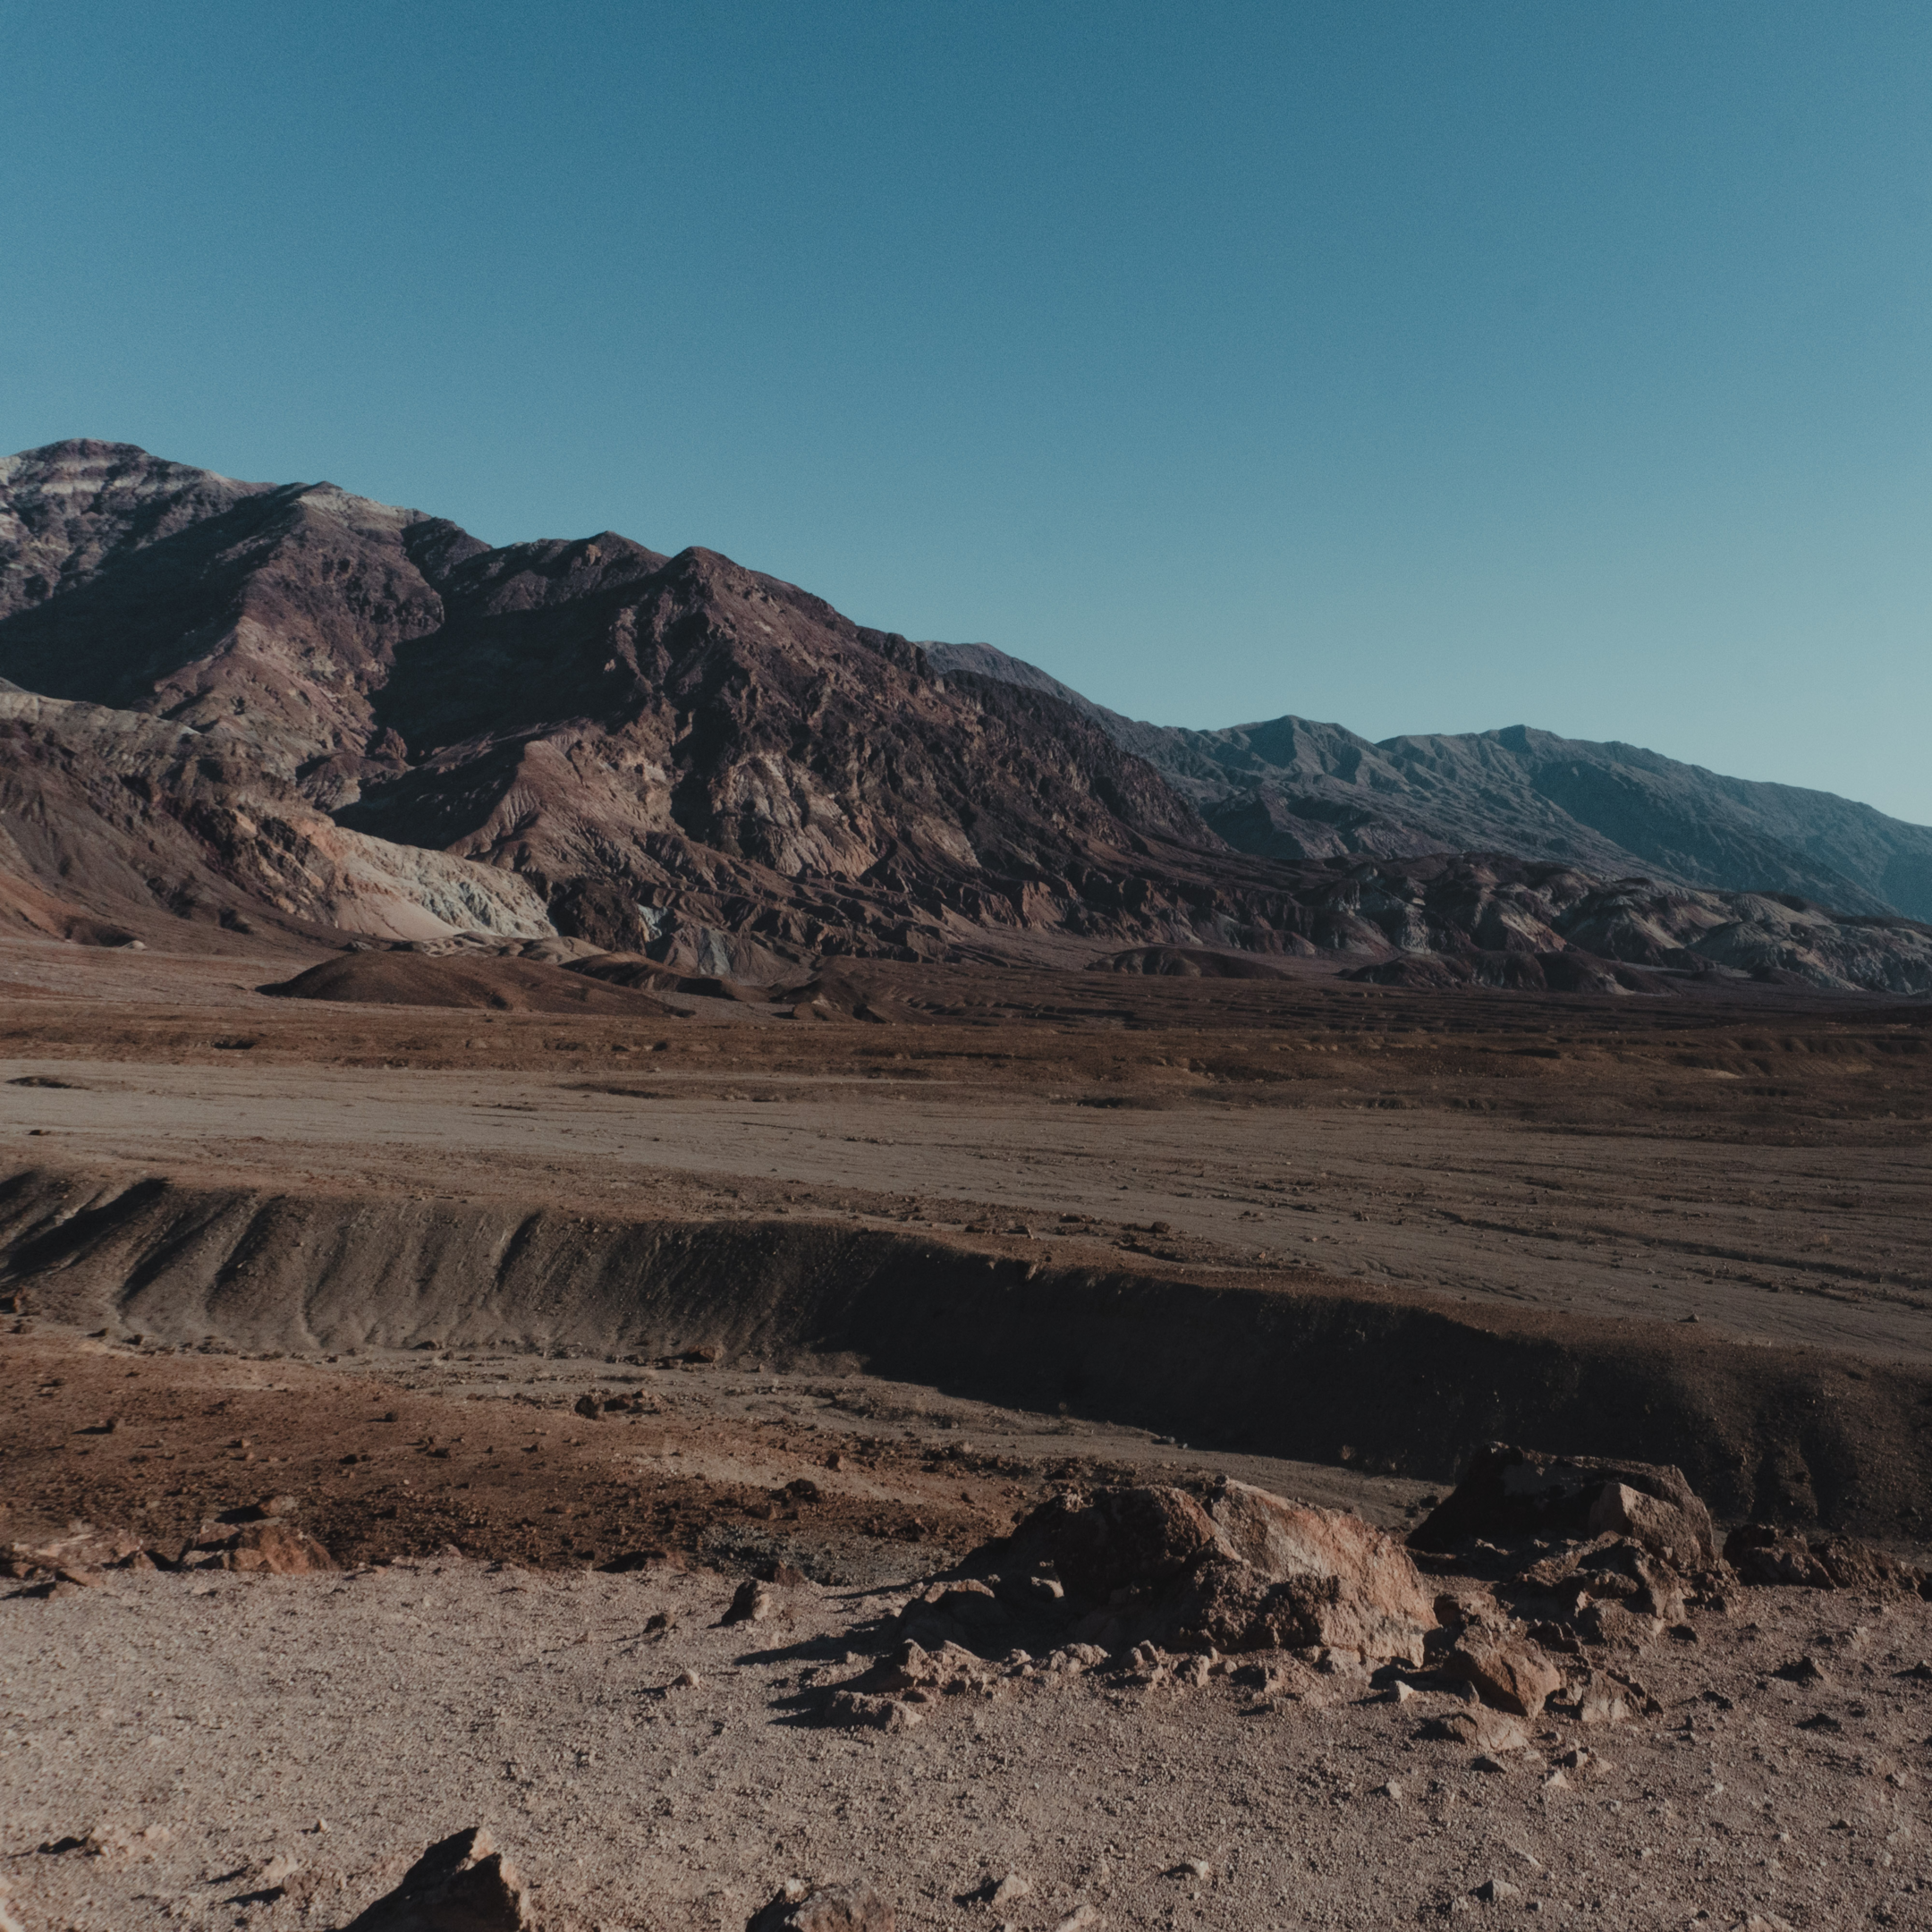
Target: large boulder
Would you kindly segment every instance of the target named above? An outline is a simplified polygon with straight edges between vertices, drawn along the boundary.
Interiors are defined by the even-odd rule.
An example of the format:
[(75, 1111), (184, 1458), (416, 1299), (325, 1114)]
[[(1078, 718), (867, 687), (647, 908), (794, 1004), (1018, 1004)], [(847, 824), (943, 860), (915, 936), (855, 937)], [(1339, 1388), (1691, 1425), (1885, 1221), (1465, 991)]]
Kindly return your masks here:
[(1590, 1457), (1563, 1457), (1495, 1443), (1479, 1453), (1456, 1487), (1409, 1536), (1411, 1547), (1445, 1553), (1472, 1538), (1507, 1543), (1530, 1538), (1580, 1541), (1607, 1534), (1629, 1538), (1680, 1572), (1692, 1574), (1713, 1568), (1717, 1555), (1709, 1513), (1675, 1467)]
[(1055, 1573), (1069, 1597), (1103, 1604), (1119, 1590), (1140, 1590), (1176, 1580), (1205, 1555), (1224, 1546), (1216, 1523), (1200, 1504), (1183, 1490), (1166, 1486), (1111, 1487), (1056, 1496), (1032, 1512), (1015, 1530), (1003, 1563)]
[(1421, 1661), (1424, 1633), (1436, 1627), (1433, 1596), (1399, 1542), (1354, 1516), (1297, 1504), (1249, 1485), (1228, 1482), (1200, 1500), (1165, 1486), (1110, 1488), (1058, 1498), (1035, 1512), (1017, 1530), (1002, 1562), (1005, 1571), (1053, 1576), (1063, 1590), (1072, 1636), (1117, 1651), (1148, 1641), (1165, 1648), (1245, 1650), (1316, 1648), (1353, 1652), (1366, 1659)]

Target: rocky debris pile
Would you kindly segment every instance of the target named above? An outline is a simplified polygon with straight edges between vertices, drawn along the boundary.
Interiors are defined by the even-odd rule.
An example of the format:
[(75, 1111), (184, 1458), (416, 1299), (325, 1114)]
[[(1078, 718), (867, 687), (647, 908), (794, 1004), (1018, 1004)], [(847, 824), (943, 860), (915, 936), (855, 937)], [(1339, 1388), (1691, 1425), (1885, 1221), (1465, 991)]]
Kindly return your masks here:
[(984, 1546), (957, 1569), (936, 1577), (900, 1612), (896, 1649), (829, 1696), (825, 1715), (834, 1723), (896, 1731), (919, 1720), (925, 1707), (949, 1697), (996, 1695), (1002, 1686), (1116, 1665), (1141, 1682), (1200, 1683), (1233, 1669), (1224, 1653), (1290, 1652), (1332, 1667), (1423, 1663), (1425, 1637), (1436, 1625), (1434, 1595), (1399, 1542), (1350, 1514), (1301, 1506), (1248, 1485), (1225, 1481), (1199, 1499), (1173, 1486), (1123, 1486), (1058, 1496), (1032, 1513), (1010, 1538)]
[[(826, 1721), (844, 1727), (900, 1732), (919, 1723), (930, 1707), (955, 1696), (989, 1699), (1025, 1682), (1062, 1681), (1115, 1661), (1097, 1645), (1066, 1645), (1038, 1658), (1020, 1647), (994, 1660), (949, 1640), (929, 1651), (914, 1639), (905, 1638), (862, 1674), (834, 1688), (826, 1707)], [(1138, 1653), (1130, 1665), (1143, 1661)]]
[(576, 1399), (572, 1412), (587, 1419), (655, 1415), (662, 1412), (658, 1404), (648, 1399), (641, 1391), (634, 1390), (617, 1394), (602, 1395), (596, 1393), (586, 1393)]
[(23, 1582), (27, 1589), (19, 1594), (47, 1596), (97, 1585), (105, 1570), (125, 1567), (148, 1561), (141, 1540), (130, 1535), (101, 1531), (80, 1525), (63, 1537), (33, 1542), (16, 1542), (0, 1555), (0, 1576)]
[(1545, 1648), (1579, 1657), (1586, 1647), (1641, 1648), (1669, 1630), (1684, 1632), (1691, 1604), (1719, 1601), (1731, 1577), (1717, 1554), (1708, 1510), (1675, 1468), (1596, 1458), (1558, 1457), (1495, 1444), (1479, 1455), (1456, 1489), (1410, 1535), (1411, 1549), (1455, 1556), (1460, 1569), (1488, 1572), (1497, 1597)]
[(273, 1574), (304, 1574), (335, 1570), (337, 1566), (329, 1551), (314, 1538), (288, 1521), (271, 1516), (255, 1522), (205, 1524), (192, 1546), (184, 1553), (177, 1567), (224, 1570)]
[(0, 1555), (0, 1576), (23, 1580), (28, 1594), (46, 1597), (97, 1585), (109, 1569), (217, 1570), (272, 1574), (299, 1574), (334, 1571), (338, 1567), (326, 1547), (287, 1518), (295, 1505), (292, 1498), (275, 1497), (203, 1523), (192, 1539), (154, 1545), (137, 1536), (82, 1527), (60, 1538), (14, 1545)]
[(1553, 1456), (1495, 1444), (1479, 1454), (1457, 1488), (1411, 1534), (1410, 1545), (1445, 1571), (1436, 1607), (1443, 1630), (1429, 1641), (1435, 1679), (1466, 1683), (1485, 1706), (1525, 1718), (1550, 1709), (1590, 1724), (1657, 1708), (1641, 1683), (1617, 1665), (1665, 1635), (1695, 1642), (1690, 1609), (1725, 1610), (1741, 1585), (1855, 1589), (1869, 1593), (1930, 1594), (1925, 1575), (1843, 1535), (1810, 1538), (1758, 1523), (1735, 1530), (1718, 1554), (1707, 1510), (1677, 1469), (1603, 1459)]
[[(1720, 1555), (1707, 1509), (1676, 1469), (1623, 1461), (1550, 1456), (1497, 1444), (1479, 1454), (1462, 1483), (1410, 1538), (1411, 1551), (1354, 1516), (1296, 1504), (1250, 1486), (1224, 1480), (1200, 1496), (1171, 1486), (1122, 1486), (1063, 1493), (1035, 1510), (1012, 1534), (931, 1580), (899, 1609), (891, 1648), (860, 1674), (821, 1684), (821, 1715), (839, 1726), (902, 1732), (950, 1699), (981, 1699), (1101, 1669), (1126, 1686), (1198, 1689), (1221, 1679), (1266, 1702), (1285, 1698), (1318, 1703), (1376, 1685), (1398, 1707), (1419, 1696), (1453, 1697), (1462, 1708), (1428, 1711), (1423, 1734), (1462, 1741), (1489, 1757), (1530, 1747), (1525, 1724), (1551, 1715), (1589, 1726), (1657, 1713), (1658, 1702), (1631, 1672), (1636, 1657), (1665, 1635), (1694, 1643), (1693, 1608), (1724, 1611), (1743, 1581), (1918, 1592), (1921, 1576), (1843, 1537), (1805, 1538), (1757, 1525), (1734, 1532)], [(767, 1584), (747, 1582), (725, 1615), (729, 1623), (768, 1617), (777, 1598)]]
[(893, 1908), (868, 1885), (816, 1885), (801, 1879), (788, 1879), (782, 1884), (774, 1898), (748, 1921), (746, 1932), (895, 1932), (896, 1917)]
[(431, 1844), (404, 1876), (398, 1885), (356, 1917), (344, 1932), (533, 1932), (534, 1923), (525, 1893), (513, 1867), (483, 1827), (470, 1827)]
[(1030, 1629), (1117, 1654), (1146, 1643), (1174, 1651), (1338, 1650), (1368, 1661), (1420, 1661), (1424, 1634), (1435, 1625), (1434, 1595), (1399, 1542), (1352, 1515), (1300, 1505), (1248, 1485), (1229, 1480), (1199, 1500), (1178, 1487), (1120, 1486), (1058, 1496), (1034, 1511), (1003, 1545), (988, 1546), (954, 1573), (932, 1584), (902, 1616), (907, 1635), (982, 1649), (1011, 1630)]
[(1495, 1443), (1479, 1454), (1455, 1488), (1407, 1538), (1411, 1549), (1446, 1553), (1479, 1538), (1504, 1543), (1539, 1538), (1571, 1542), (1607, 1534), (1632, 1538), (1684, 1572), (1710, 1569), (1716, 1558), (1709, 1512), (1678, 1470), (1669, 1467), (1589, 1457), (1558, 1457)]
[(1806, 1536), (1758, 1521), (1733, 1530), (1718, 1554), (1708, 1511), (1676, 1468), (1605, 1459), (1553, 1456), (1494, 1444), (1478, 1456), (1461, 1483), (1408, 1538), (1411, 1550), (1455, 1557), (1461, 1570), (1487, 1572), (1515, 1609), (1560, 1625), (1561, 1637), (1594, 1644), (1643, 1644), (1683, 1625), (1688, 1606), (1720, 1603), (1739, 1583), (1932, 1595), (1932, 1579), (1842, 1533)]
[(1932, 1598), (1932, 1579), (1924, 1572), (1897, 1563), (1882, 1552), (1838, 1533), (1806, 1538), (1795, 1532), (1753, 1521), (1733, 1531), (1724, 1543), (1724, 1556), (1741, 1581), (1749, 1584), (1860, 1590), (1877, 1595), (1903, 1592)]

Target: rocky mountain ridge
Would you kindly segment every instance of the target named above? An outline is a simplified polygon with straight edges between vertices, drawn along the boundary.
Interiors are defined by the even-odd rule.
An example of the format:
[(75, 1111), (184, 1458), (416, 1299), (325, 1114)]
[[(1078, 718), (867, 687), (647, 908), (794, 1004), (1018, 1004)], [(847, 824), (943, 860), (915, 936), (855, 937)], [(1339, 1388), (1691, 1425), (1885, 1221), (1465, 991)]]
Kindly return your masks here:
[(1097, 706), (1042, 670), (987, 645), (927, 645), (941, 670), (970, 671), (1060, 697), (1165, 775), (1236, 850), (1292, 860), (1470, 850), (1502, 851), (1622, 877), (1637, 874), (1699, 887), (1801, 894), (1840, 911), (1932, 919), (1932, 827), (1917, 826), (1828, 792), (1722, 775), (1630, 744), (1573, 740), (1521, 725), (1478, 733), (1404, 735), (1373, 743), (1342, 726), (1291, 716), (1207, 732), (1147, 724)]
[[(1293, 836), (1248, 837), (1240, 815), (1275, 810), (1275, 778), (1237, 791), (1241, 758), (1279, 777), (1290, 746), (1133, 726), (999, 665), (856, 625), (811, 594), (699, 548), (667, 557), (616, 534), (488, 547), (449, 521), (320, 485), (242, 484), (117, 445), (75, 441), (0, 462), (0, 912), (61, 937), (136, 936), (157, 916), (211, 931), (262, 925), (330, 945), (350, 932), (435, 945), (462, 932), (506, 944), (557, 935), (694, 971), (769, 980), (829, 955), (1012, 959), (1073, 965), (1128, 947), (1176, 945), (1370, 965), (1416, 953), (1596, 952), (1665, 972), (1791, 974), (1810, 984), (1908, 992), (1932, 986), (1932, 932), (1891, 918), (1827, 913), (1804, 899), (1690, 891), (1665, 881), (1613, 888), (1581, 867), (1489, 852), (1445, 858), (1411, 828), (1383, 850), (1292, 851)], [(1338, 789), (1345, 757), (1325, 743), (1302, 760)]]

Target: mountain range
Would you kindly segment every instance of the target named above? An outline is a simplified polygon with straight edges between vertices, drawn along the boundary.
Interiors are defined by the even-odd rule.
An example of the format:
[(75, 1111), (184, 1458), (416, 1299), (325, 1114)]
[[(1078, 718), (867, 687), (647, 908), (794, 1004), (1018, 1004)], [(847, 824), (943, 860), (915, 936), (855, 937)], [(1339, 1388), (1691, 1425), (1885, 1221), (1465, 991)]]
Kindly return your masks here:
[(1713, 973), (1909, 993), (1931, 987), (1932, 884), (1932, 833), (1826, 794), (1726, 779), (1641, 751), (1516, 731), (1379, 743), (1297, 718), (1202, 733), (1127, 721), (988, 646), (924, 644), (854, 624), (811, 594), (697, 547), (667, 557), (615, 533), (489, 547), (447, 521), (318, 485), (241, 483), (120, 445), (73, 440), (0, 460), (0, 915), (30, 930), (95, 943), (270, 929), (325, 945), (353, 940), (511, 945), (554, 937), (755, 981), (838, 954), (1087, 963), (1233, 955), (1323, 957), (1382, 978), (1433, 960), (1453, 979), (1614, 987)]
[(1372, 742), (1338, 725), (1290, 716), (1208, 732), (1140, 723), (1092, 703), (1045, 672), (986, 645), (928, 644), (927, 653), (944, 671), (972, 671), (1060, 697), (1165, 775), (1232, 847), (1256, 854), (1295, 860), (1356, 853), (1392, 856), (1451, 850), (1497, 850), (1552, 860), (1614, 877), (1638, 875), (1699, 886), (1797, 894), (1843, 911), (1895, 913), (1932, 921), (1932, 832), (1825, 792), (1726, 777), (1630, 744), (1573, 740), (1521, 725), (1480, 733), (1409, 735)]

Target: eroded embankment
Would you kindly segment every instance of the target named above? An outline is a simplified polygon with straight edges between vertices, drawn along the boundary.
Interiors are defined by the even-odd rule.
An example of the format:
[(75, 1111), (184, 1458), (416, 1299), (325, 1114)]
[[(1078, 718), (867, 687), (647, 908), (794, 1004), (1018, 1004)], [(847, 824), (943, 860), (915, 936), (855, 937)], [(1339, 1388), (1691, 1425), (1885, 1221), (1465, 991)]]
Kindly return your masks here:
[(1810, 1351), (1752, 1346), (1660, 1324), (1486, 1311), (1334, 1284), (1227, 1285), (1106, 1268), (1044, 1267), (909, 1235), (805, 1222), (636, 1223), (517, 1205), (224, 1189), (30, 1168), (0, 1182), (0, 1283), (30, 1286), (42, 1313), (87, 1327), (110, 1320), (160, 1340), (308, 1352), (359, 1346), (521, 1347), (645, 1356), (711, 1343), (733, 1356), (783, 1362), (815, 1353), (856, 1354), (876, 1373), (1029, 1408), (1067, 1409), (1231, 1448), (1445, 1479), (1488, 1440), (1677, 1463), (1721, 1514), (1787, 1517), (1889, 1537), (1903, 1530), (1932, 1470), (1920, 1427), (1932, 1417), (1932, 1375)]

